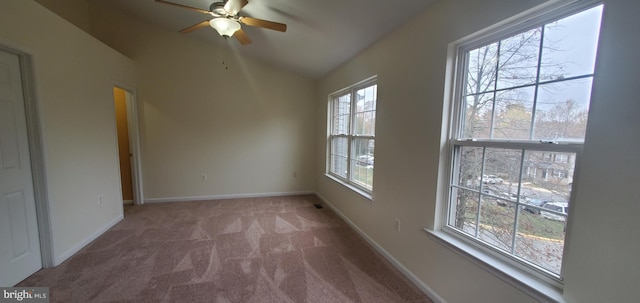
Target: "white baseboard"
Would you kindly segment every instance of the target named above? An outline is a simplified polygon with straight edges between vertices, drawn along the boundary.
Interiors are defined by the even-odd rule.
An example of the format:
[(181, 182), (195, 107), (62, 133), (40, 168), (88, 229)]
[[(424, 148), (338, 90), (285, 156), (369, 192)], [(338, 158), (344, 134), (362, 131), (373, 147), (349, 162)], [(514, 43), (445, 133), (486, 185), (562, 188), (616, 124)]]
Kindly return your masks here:
[(61, 255), (59, 256), (54, 256), (54, 263), (55, 261), (54, 267), (59, 265), (75, 254), (87, 245), (96, 239), (112, 227), (124, 219), (124, 215), (122, 213), (104, 226), (93, 233), (88, 237)]
[(363, 238), (378, 252), (395, 267), (407, 278), (426, 295), (435, 303), (445, 303), (447, 302), (432, 289), (416, 276), (400, 262), (396, 259), (363, 231), (326, 199), (318, 193), (315, 194), (340, 217)]
[(145, 199), (144, 202), (147, 203), (158, 203), (173, 202), (192, 201), (213, 200), (230, 199), (245, 198), (268, 197), (285, 196), (304, 195), (315, 194), (315, 191), (298, 191), (296, 192), (281, 192), (261, 193), (239, 194), (218, 195), (206, 196), (194, 196), (176, 197), (154, 198)]

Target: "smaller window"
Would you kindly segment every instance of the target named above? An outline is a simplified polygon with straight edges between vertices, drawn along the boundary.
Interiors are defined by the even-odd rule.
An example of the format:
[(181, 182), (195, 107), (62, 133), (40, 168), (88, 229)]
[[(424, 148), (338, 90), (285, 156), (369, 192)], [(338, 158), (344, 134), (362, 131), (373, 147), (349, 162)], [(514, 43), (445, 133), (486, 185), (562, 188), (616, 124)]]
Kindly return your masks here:
[(328, 148), (329, 154), (327, 167), (329, 175), (349, 185), (353, 186), (370, 194), (373, 187), (374, 154), (375, 140), (375, 119), (377, 96), (377, 83), (374, 77), (340, 91), (329, 96), (329, 133)]
[(556, 154), (555, 161), (555, 162), (562, 163), (568, 163), (568, 154)]

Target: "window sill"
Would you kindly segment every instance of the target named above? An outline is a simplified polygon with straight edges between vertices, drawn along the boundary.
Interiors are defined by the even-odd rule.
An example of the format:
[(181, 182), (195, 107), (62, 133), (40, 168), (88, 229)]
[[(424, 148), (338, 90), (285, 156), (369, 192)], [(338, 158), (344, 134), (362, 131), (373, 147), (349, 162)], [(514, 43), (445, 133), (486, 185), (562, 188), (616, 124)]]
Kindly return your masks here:
[(483, 269), (487, 271), (499, 279), (514, 287), (538, 301), (543, 302), (565, 303), (561, 290), (530, 275), (508, 264), (457, 238), (442, 231), (436, 231), (424, 229), (431, 239)]
[(340, 179), (329, 174), (325, 174), (326, 177), (355, 192), (371, 202), (373, 202), (374, 198), (372, 193), (365, 191), (359, 188)]

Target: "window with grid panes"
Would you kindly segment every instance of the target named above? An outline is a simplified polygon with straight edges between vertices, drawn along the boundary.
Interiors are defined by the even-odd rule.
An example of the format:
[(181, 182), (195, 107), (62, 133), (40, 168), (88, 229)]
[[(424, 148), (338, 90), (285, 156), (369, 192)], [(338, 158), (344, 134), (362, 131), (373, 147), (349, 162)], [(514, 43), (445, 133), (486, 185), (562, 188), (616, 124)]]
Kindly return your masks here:
[(376, 105), (377, 99), (377, 85), (374, 77), (333, 94), (329, 96), (329, 141), (328, 174), (338, 180), (365, 192), (371, 194), (373, 186)]
[(459, 46), (457, 53), (456, 89), (449, 143), (451, 172), (448, 188), (449, 194), (443, 230), (520, 268), (561, 286), (564, 245), (569, 207), (555, 209), (544, 205), (572, 205), (571, 192), (576, 161), (581, 152), (585, 134), (602, 9), (600, 5), (580, 9), (567, 7), (532, 20), (508, 30), (503, 30)]

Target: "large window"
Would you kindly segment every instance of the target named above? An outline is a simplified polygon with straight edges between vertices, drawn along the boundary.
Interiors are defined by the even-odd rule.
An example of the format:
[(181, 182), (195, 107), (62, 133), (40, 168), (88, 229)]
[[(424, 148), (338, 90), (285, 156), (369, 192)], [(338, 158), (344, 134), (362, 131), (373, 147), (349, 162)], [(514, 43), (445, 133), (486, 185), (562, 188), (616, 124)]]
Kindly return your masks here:
[(451, 163), (451, 175), (448, 187), (449, 197), (444, 230), (521, 268), (560, 283), (562, 279), (562, 265), (567, 219), (572, 206), (571, 193), (576, 160), (580, 155), (585, 135), (602, 6), (579, 10), (556, 12), (536, 19), (507, 32), (499, 32), (460, 46), (458, 50), (456, 89), (450, 137)]
[(328, 174), (349, 185), (370, 194), (373, 186), (374, 155), (375, 137), (375, 119), (377, 96), (377, 88), (376, 79), (373, 78), (333, 94), (329, 98), (329, 141)]

